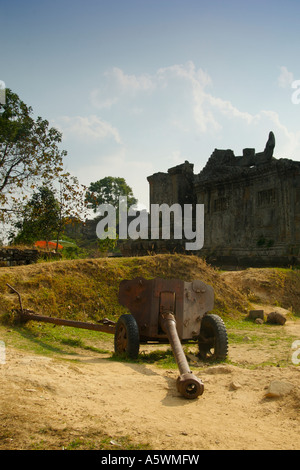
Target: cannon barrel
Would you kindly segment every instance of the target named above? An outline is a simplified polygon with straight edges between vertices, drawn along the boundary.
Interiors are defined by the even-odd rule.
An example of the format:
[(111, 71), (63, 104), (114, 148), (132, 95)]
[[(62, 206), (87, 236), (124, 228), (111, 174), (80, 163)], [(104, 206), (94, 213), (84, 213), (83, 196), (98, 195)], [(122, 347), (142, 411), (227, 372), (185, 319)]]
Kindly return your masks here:
[(204, 393), (204, 385), (200, 379), (199, 379), (191, 372), (178, 335), (176, 327), (176, 321), (172, 312), (168, 311), (160, 312), (160, 323), (161, 327), (167, 335), (169, 341), (180, 373), (176, 383), (178, 392), (184, 396), (185, 398), (192, 399), (196, 398)]

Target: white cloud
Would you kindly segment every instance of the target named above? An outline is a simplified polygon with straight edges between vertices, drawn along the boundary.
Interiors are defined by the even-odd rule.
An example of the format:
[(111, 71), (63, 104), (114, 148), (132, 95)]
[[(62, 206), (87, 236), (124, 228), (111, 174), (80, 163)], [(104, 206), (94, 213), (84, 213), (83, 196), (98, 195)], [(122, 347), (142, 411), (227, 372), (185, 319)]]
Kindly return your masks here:
[(300, 132), (294, 132), (290, 131), (285, 125), (281, 123), (278, 113), (274, 111), (266, 111), (268, 110), (260, 112), (262, 116), (267, 118), (276, 130), (280, 136), (279, 145), (277, 151), (279, 155), (283, 158), (292, 158), (297, 157), (297, 153), (299, 153), (300, 147)]
[[(224, 100), (207, 92), (206, 88), (212, 85), (212, 80), (208, 73), (200, 68), (197, 70), (193, 62), (190, 61), (183, 65), (176, 64), (169, 67), (158, 69), (156, 76), (160, 82), (164, 87), (171, 86), (175, 78), (183, 79), (184, 83), (182, 87), (182, 92), (184, 92), (184, 88), (189, 87), (192, 98), (192, 106), (191, 113), (198, 130), (202, 133), (206, 133), (209, 131), (220, 131), (223, 127), (223, 121), (220, 121), (219, 116), (220, 113), (228, 118), (238, 118), (250, 124), (257, 120), (257, 116), (252, 115), (247, 112), (241, 111), (228, 100)], [(179, 121), (175, 120), (177, 127), (179, 127)]]
[(212, 80), (208, 73), (200, 68), (197, 70), (195, 65), (192, 61), (188, 61), (185, 65), (181, 64), (174, 64), (174, 65), (158, 69), (155, 76), (157, 81), (158, 80), (160, 81), (167, 80), (175, 76), (186, 79), (189, 81), (193, 80), (199, 84), (203, 88), (207, 86), (212, 84)]
[(288, 67), (282, 66), (280, 68), (280, 74), (277, 81), (278, 82), (278, 86), (282, 88), (290, 88), (292, 83), (294, 80), (294, 78), (293, 73), (289, 72), (287, 68)]
[(147, 92), (151, 91), (155, 88), (155, 84), (151, 76), (146, 74), (139, 75), (128, 75), (122, 69), (115, 67), (103, 73), (104, 80), (100, 88), (94, 88), (90, 93), (90, 101), (93, 106), (98, 109), (102, 109), (106, 108), (109, 109), (114, 105), (120, 102), (121, 98), (130, 96), (133, 97), (140, 92)]
[(129, 75), (124, 73), (120, 68), (115, 67), (110, 71), (105, 74), (105, 75), (116, 82), (123, 91), (130, 92), (145, 91), (152, 90), (155, 86), (153, 81), (150, 75), (144, 74), (138, 76), (133, 74), (134, 75)]
[(118, 130), (109, 123), (102, 120), (96, 115), (92, 115), (88, 116), (76, 116), (72, 117), (66, 116), (59, 117), (56, 123), (57, 127), (62, 131), (64, 136), (67, 137), (78, 138), (82, 140), (89, 140), (89, 139), (102, 141), (106, 139), (113, 139), (116, 143), (121, 144), (121, 139)]
[[(208, 108), (206, 100), (209, 96), (205, 91), (206, 87), (212, 84), (211, 77), (204, 71), (201, 68), (197, 70), (193, 62), (189, 60), (185, 65), (177, 64), (167, 67), (159, 69), (156, 75), (158, 81), (164, 88), (172, 86), (175, 80), (185, 80), (181, 84), (183, 97), (189, 89), (192, 99), (191, 117), (193, 115), (195, 124), (202, 133), (206, 132), (210, 128), (215, 130), (220, 128), (220, 126)], [(173, 97), (180, 102), (180, 95), (178, 95)], [(178, 119), (177, 121), (177, 127), (179, 124)]]
[[(272, 109), (268, 110), (259, 109), (254, 113), (243, 110), (231, 100), (221, 98), (216, 91), (211, 77), (205, 70), (196, 67), (193, 61), (182, 64), (175, 64), (157, 69), (153, 74), (128, 74), (116, 67), (104, 73), (102, 85), (91, 93), (93, 107), (102, 109), (105, 121), (95, 116), (78, 119), (71, 127), (74, 132), (90, 135), (101, 140), (112, 136), (116, 142), (121, 142), (118, 130), (111, 123), (117, 122), (126, 143), (124, 157), (127, 165), (128, 160), (151, 159), (155, 169), (159, 168), (164, 172), (164, 163), (178, 164), (182, 155), (188, 155), (184, 159), (197, 161), (198, 165), (204, 164), (214, 147), (233, 148), (238, 156), (244, 147), (257, 147), (257, 151), (263, 150), (269, 131), (274, 131), (276, 139), (276, 153), (279, 157), (294, 158), (300, 151), (300, 138), (297, 131), (292, 132), (283, 121), (280, 114)], [(281, 67), (280, 86), (288, 86), (294, 76), (285, 67)], [(201, 157), (197, 157), (197, 144), (201, 152)]]
[(259, 116), (251, 115), (251, 114), (247, 112), (241, 111), (237, 108), (229, 101), (218, 98), (211, 95), (206, 95), (206, 97), (210, 104), (212, 108), (218, 110), (224, 115), (230, 118), (238, 118), (244, 121), (248, 124), (249, 124), (253, 123), (255, 119)]

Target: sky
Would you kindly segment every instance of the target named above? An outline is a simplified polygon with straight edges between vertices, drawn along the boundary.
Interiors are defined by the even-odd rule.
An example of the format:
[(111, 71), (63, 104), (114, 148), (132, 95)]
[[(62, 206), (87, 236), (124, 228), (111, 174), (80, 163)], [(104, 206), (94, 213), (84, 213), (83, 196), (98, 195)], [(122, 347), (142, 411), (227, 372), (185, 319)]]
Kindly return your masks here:
[(243, 148), (251, 147), (263, 151), (270, 131), (274, 131), (276, 142), (274, 157), (300, 161), (300, 104), (291, 98), (297, 90), (291, 87), (300, 79), (300, 30), (299, 26), (300, 0), (205, 1), (197, 0), (0, 0), (0, 79), (33, 109), (34, 117), (40, 116), (63, 133), (61, 149), (66, 149), (65, 168), (85, 186), (106, 176), (124, 177), (142, 207), (149, 208), (149, 189), (146, 177), (187, 161), (194, 164), (194, 174), (200, 173), (214, 149), (232, 149), (237, 157), (242, 155)]

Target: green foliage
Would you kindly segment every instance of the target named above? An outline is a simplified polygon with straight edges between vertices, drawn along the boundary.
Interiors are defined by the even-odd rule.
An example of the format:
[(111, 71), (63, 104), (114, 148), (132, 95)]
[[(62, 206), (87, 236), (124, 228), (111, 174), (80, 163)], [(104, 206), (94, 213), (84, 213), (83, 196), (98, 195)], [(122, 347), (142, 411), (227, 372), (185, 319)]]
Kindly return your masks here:
[(39, 117), (35, 120), (32, 116), (32, 108), (28, 106), (14, 93), (10, 89), (6, 89), (6, 104), (3, 105), (4, 111), (0, 116), (0, 221), (6, 220), (7, 216), (12, 212), (14, 203), (24, 196), (25, 189), (31, 189), (35, 187), (37, 182), (43, 179), (50, 179), (58, 176), (62, 170), (63, 162), (63, 158), (66, 154), (66, 151), (60, 151), (58, 147), (61, 141), (62, 136), (60, 132), (53, 128), (49, 127), (49, 122)]
[(97, 208), (100, 204), (110, 204), (115, 207), (119, 206), (118, 205), (118, 198), (121, 196), (127, 196), (127, 201), (128, 207), (137, 203), (137, 199), (133, 195), (132, 189), (128, 186), (124, 178), (108, 176), (97, 181), (91, 183), (86, 194), (86, 201), (92, 205), (90, 206), (94, 209), (95, 213)]
[(87, 251), (83, 248), (76, 246), (67, 246), (66, 248), (65, 246), (62, 252), (62, 257), (65, 259), (79, 259), (86, 258), (88, 255)]
[(44, 240), (49, 241), (56, 233), (60, 220), (59, 215), (60, 211), (59, 204), (52, 190), (45, 186), (41, 186), (33, 195), (30, 201), (26, 204), (22, 213), (22, 220), (14, 224), (15, 228), (19, 230), (18, 234), (13, 239), (14, 243), (32, 243), (38, 240)]
[(59, 184), (59, 189), (55, 189), (53, 184), (50, 180), (46, 185), (39, 187), (37, 191), (33, 193), (31, 200), (23, 207), (20, 207), (20, 219), (16, 222), (12, 222), (12, 227), (17, 230), (17, 235), (13, 229), (10, 238), (14, 244), (29, 244), (39, 240), (50, 241), (53, 237), (57, 242), (60, 236), (63, 231), (66, 224), (73, 220), (79, 220), (84, 217), (85, 213), (84, 193), (76, 178), (73, 177), (68, 173), (60, 175), (58, 182)]
[(98, 239), (97, 241), (97, 245), (100, 252), (101, 253), (105, 255), (109, 252), (114, 252), (115, 248), (116, 249), (118, 241), (118, 237), (117, 234), (115, 238)]

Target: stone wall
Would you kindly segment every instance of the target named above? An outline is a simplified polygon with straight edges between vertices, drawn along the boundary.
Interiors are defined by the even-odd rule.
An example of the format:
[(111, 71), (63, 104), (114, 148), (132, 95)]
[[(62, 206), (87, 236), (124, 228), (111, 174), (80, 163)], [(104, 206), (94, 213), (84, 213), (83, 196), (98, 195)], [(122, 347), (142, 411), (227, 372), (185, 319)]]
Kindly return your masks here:
[(274, 159), (269, 164), (258, 166), (252, 166), (239, 171), (226, 174), (216, 171), (204, 179), (200, 174), (195, 184), (195, 190), (197, 197), (197, 202), (205, 205), (205, 243), (202, 253), (210, 262), (216, 262), (245, 265), (277, 265), (296, 264), (300, 263), (300, 162), (295, 162), (283, 159)]
[[(212, 264), (222, 266), (283, 266), (300, 264), (300, 162), (284, 159), (273, 158), (275, 143), (274, 133), (270, 132), (264, 151), (256, 153), (254, 148), (244, 148), (242, 156), (235, 156), (232, 150), (215, 149), (202, 171), (196, 176), (193, 172), (193, 165), (188, 162), (170, 169), (165, 173), (156, 173), (148, 178), (150, 189), (150, 205), (166, 203), (170, 206), (175, 203), (193, 203), (204, 204), (205, 215), (204, 236), (204, 246), (197, 254), (204, 257)], [(136, 242), (127, 242), (125, 253), (144, 254), (151, 252), (181, 252), (183, 244), (174, 242), (137, 240)]]
[(0, 267), (8, 266), (12, 266), (25, 265), (36, 263), (40, 259), (44, 260), (51, 259), (61, 259), (60, 253), (57, 253), (42, 251), (35, 249), (28, 249), (6, 248), (0, 248)]
[(181, 204), (188, 204), (194, 202), (194, 193), (193, 188), (194, 176), (193, 169), (194, 165), (186, 161), (185, 163), (169, 169), (167, 174), (160, 172), (148, 177), (147, 179), (149, 183), (150, 193), (150, 204), (160, 204), (165, 203), (171, 206), (174, 202)]

